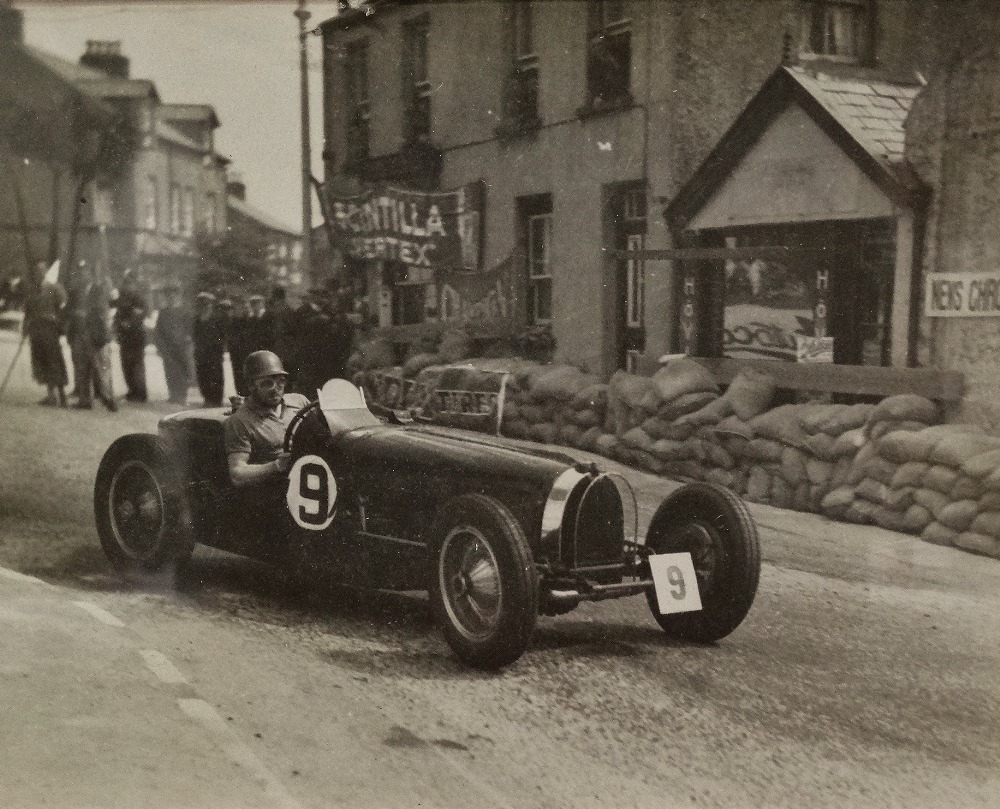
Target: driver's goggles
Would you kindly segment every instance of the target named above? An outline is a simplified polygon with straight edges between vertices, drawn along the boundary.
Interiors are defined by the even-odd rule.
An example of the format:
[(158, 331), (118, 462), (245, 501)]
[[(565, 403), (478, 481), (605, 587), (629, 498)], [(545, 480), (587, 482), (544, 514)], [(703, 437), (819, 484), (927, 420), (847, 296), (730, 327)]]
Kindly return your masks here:
[(255, 381), (255, 386), (260, 389), (269, 390), (286, 387), (287, 381), (287, 377), (283, 376), (269, 376), (260, 378)]

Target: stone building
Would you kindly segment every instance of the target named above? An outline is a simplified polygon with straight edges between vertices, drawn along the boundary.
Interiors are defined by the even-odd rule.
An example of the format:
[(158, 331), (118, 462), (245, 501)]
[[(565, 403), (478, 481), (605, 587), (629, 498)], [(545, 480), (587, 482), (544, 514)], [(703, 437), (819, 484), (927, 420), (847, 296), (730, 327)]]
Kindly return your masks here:
[(94, 181), (83, 196), (73, 257), (103, 266), (116, 279), (129, 267), (139, 269), (154, 288), (171, 279), (187, 287), (197, 269), (197, 234), (223, 231), (226, 220), (225, 177), (228, 160), (215, 151), (214, 132), (220, 122), (209, 105), (163, 103), (152, 80), (130, 77), (129, 59), (121, 53), (120, 42), (89, 41), (79, 63), (73, 63), (27, 45), (25, 49), (35, 58), (89, 96), (115, 109), (128, 123), (133, 144), (125, 165), (115, 178)]
[[(934, 130), (916, 100), (943, 80), (949, 88), (935, 96), (954, 101), (956, 84), (986, 83), (988, 56), (959, 70), (954, 56), (989, 41), (999, 12), (987, 1), (946, 4), (925, 0), (725, 0), (717, 2), (657, 3), (603, 0), (584, 2), (407, 3), (373, 0), (323, 23), (325, 66), (325, 188), (348, 273), (364, 278), (371, 300), (380, 300), (380, 322), (402, 345), (439, 320), (473, 319), (482, 330), (508, 334), (533, 323), (551, 324), (559, 357), (604, 374), (620, 368), (650, 369), (661, 354), (687, 350), (720, 357), (834, 361), (839, 366), (907, 367), (922, 364), (964, 370), (973, 396), (980, 373), (955, 360), (977, 329), (923, 316), (924, 276), (943, 269), (927, 239), (947, 231), (967, 245), (950, 256), (968, 255), (968, 222), (955, 199), (973, 193), (950, 187), (973, 155), (937, 136), (918, 152), (911, 143), (917, 128)], [(662, 253), (671, 260), (616, 259), (611, 250), (716, 249), (716, 253)], [(428, 222), (458, 233), (464, 251), (450, 248)], [(938, 229), (945, 208), (965, 223)], [(988, 148), (990, 126), (979, 123), (979, 150)], [(994, 96), (967, 90), (971, 106)]]

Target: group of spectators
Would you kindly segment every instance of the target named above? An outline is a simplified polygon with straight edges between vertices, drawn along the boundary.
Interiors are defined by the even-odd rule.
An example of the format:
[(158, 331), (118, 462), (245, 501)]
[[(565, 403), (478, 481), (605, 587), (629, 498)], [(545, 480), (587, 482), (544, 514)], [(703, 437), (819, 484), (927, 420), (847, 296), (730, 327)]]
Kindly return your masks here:
[(157, 308), (152, 308), (134, 272), (126, 270), (117, 291), (82, 261), (69, 295), (57, 279), (57, 266), (47, 270), (43, 263), (23, 290), (25, 305), (24, 332), (30, 343), (32, 371), (36, 381), (48, 388), (41, 405), (70, 407), (66, 391), (70, 378), (60, 342), (64, 333), (69, 344), (73, 381), (74, 408), (90, 409), (96, 397), (110, 412), (118, 409), (112, 382), (112, 342), (117, 339), (127, 401), (147, 402), (146, 346), (151, 341), (162, 360), (169, 402), (186, 406), (192, 382), (196, 383), (206, 407), (222, 406), (224, 396), (224, 355), (229, 352), (236, 392), (243, 397), (249, 392), (243, 374), (244, 359), (255, 350), (271, 350), (283, 358), (291, 376), (290, 388), (312, 398), (327, 379), (346, 376), (346, 364), (354, 342), (354, 322), (338, 293), (323, 288), (311, 289), (298, 309), (288, 306), (283, 288), (275, 287), (268, 297), (254, 293), (241, 302), (218, 291), (199, 291), (190, 303), (183, 299), (180, 285), (168, 282), (157, 291)]

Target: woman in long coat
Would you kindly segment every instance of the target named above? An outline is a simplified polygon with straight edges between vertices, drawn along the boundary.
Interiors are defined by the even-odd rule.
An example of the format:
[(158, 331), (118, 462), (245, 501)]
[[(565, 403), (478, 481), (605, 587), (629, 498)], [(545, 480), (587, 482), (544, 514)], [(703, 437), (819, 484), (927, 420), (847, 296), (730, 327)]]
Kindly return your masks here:
[(36, 277), (28, 293), (23, 324), (23, 330), (29, 339), (32, 371), (33, 376), (38, 383), (47, 387), (47, 395), (39, 404), (67, 407), (65, 388), (68, 383), (68, 373), (61, 346), (62, 318), (67, 299), (66, 291), (57, 281), (45, 279), (46, 269), (44, 261), (37, 265)]

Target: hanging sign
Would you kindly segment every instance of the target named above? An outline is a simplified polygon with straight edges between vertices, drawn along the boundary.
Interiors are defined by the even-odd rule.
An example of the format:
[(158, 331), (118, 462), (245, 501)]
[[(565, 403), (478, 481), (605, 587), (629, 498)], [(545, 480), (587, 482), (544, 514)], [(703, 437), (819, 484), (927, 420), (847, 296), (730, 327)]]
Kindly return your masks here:
[(484, 198), (484, 183), (477, 181), (450, 192), (426, 193), (387, 186), (352, 197), (329, 197), (330, 224), (337, 247), (347, 254), (360, 259), (397, 261), (409, 268), (428, 268), (469, 273), (479, 272), (481, 268), (482, 222)]
[(1000, 317), (1000, 273), (931, 273), (926, 277), (925, 292), (925, 315), (929, 317)]

